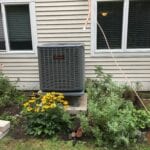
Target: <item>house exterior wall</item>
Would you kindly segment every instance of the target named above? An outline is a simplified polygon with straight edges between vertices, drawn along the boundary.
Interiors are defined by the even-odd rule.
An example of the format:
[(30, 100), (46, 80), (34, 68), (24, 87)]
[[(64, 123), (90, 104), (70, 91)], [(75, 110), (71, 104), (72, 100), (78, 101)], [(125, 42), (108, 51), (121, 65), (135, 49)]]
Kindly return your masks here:
[[(103, 66), (104, 72), (109, 73), (113, 75), (113, 79), (117, 81), (123, 82), (125, 81), (124, 77), (116, 66), (113, 60), (110, 56), (106, 55), (98, 56), (91, 56), (91, 28), (89, 23), (86, 31), (83, 30), (84, 23), (87, 16), (88, 10), (88, 0), (58, 0), (60, 1), (52, 0), (36, 0), (36, 11), (37, 31), (37, 35), (38, 43), (40, 44), (48, 42), (76, 42), (83, 43), (85, 47), (85, 73), (86, 77), (95, 78), (96, 76), (94, 70), (96, 65)], [(4, 64), (3, 72), (9, 77), (11, 81), (17, 81), (18, 86), (26, 90), (35, 90), (39, 89), (39, 81), (38, 64), (38, 60), (36, 54), (8, 54), (2, 53), (0, 56), (0, 64)], [(142, 82), (144, 90), (150, 90), (150, 57), (141, 53), (141, 55), (134, 55), (134, 52), (132, 55), (128, 54), (125, 54), (117, 56), (118, 62), (131, 81), (136, 82)]]

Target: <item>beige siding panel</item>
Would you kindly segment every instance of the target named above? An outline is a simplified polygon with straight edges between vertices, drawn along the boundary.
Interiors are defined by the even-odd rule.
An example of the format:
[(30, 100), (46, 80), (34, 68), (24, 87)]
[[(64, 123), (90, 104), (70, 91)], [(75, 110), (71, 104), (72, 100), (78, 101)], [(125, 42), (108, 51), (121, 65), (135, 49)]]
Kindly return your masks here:
[[(135, 66), (122, 66), (120, 67), (124, 70), (141, 70), (143, 73), (143, 70), (150, 70), (150, 66), (148, 65), (146, 66), (141, 66), (143, 67)], [(106, 70), (118, 70), (120, 69), (116, 66), (103, 66), (103, 69)], [(91, 65), (92, 66), (88, 65), (85, 65), (85, 69), (88, 70), (94, 70), (97, 68), (95, 66)]]
[[(38, 11), (40, 12), (37, 12), (38, 18), (39, 20), (41, 15), (41, 19), (47, 18), (50, 16), (63, 16), (68, 15), (69, 16), (74, 15), (78, 16), (76, 15), (87, 15), (88, 11), (83, 10), (79, 11), (71, 11), (71, 14), (70, 11), (64, 10), (66, 11), (61, 12), (63, 11), (57, 11), (53, 12), (55, 11), (48, 12), (50, 11), (46, 12), (48, 11), (44, 12), (42, 10), (42, 12)], [(44, 17), (42, 18), (43, 14), (44, 13)]]
[(75, 37), (65, 37), (65, 36), (61, 38), (59, 37), (53, 38), (55, 37), (46, 37), (48, 38), (42, 37), (44, 38), (39, 37), (38, 40), (41, 42), (39, 43), (53, 42), (72, 42), (73, 44), (73, 42), (77, 43), (77, 42), (81, 43), (86, 41), (89, 42), (89, 38), (87, 37), (79, 37), (81, 38)]
[(57, 20), (57, 16), (55, 20), (47, 21), (38, 21), (37, 23), (38, 27), (40, 25), (49, 25), (50, 28), (50, 25), (54, 25), (52, 24), (59, 25), (57, 24), (61, 25), (65, 25), (70, 24), (68, 25), (76, 24), (80, 24), (82, 28), (84, 25), (85, 21), (83, 20), (66, 20), (68, 19), (64, 20)]
[(87, 10), (89, 9), (85, 6), (65, 6), (61, 5), (63, 6), (59, 6), (55, 7), (57, 6), (42, 7), (37, 7), (37, 12), (43, 12), (48, 11), (46, 12), (51, 11), (64, 11), (68, 10), (73, 11), (77, 11), (80, 10), (78, 11), (83, 10), (89, 11)]
[(90, 38), (90, 36), (86, 33), (67, 33), (63, 34), (65, 33), (61, 34), (62, 33), (58, 34), (54, 34), (50, 33), (52, 34), (41, 34), (40, 33), (39, 38), (70, 38), (70, 37), (74, 38), (75, 37), (80, 38), (84, 37), (82, 38), (86, 37)]
[(44, 17), (39, 17), (38, 16), (37, 21), (46, 21), (59, 20), (82, 20), (86, 18), (87, 17), (86, 13), (85, 15), (70, 15), (72, 16), (68, 15), (62, 16), (57, 16), (57, 19), (56, 16), (52, 16), (48, 17), (50, 16)]
[[(80, 3), (81, 0), (40, 0), (36, 0), (36, 3), (41, 3), (39, 4), (43, 3), (56, 2), (75, 2), (79, 1)], [(86, 1), (88, 0), (83, 0), (81, 1)]]
[(20, 73), (22, 74), (18, 74), (14, 73), (16, 74), (8, 74), (6, 75), (10, 78), (38, 78), (39, 77), (38, 74), (26, 74)]
[[(59, 21), (52, 21), (47, 24), (49, 25), (41, 24), (37, 23), (38, 27), (37, 26), (38, 30), (50, 29), (48, 30), (54, 29), (55, 29), (55, 30), (60, 28), (61, 29), (73, 29), (71, 30), (76, 29), (82, 29), (83, 32), (84, 21), (78, 21), (78, 22), (74, 20), (70, 21), (65, 20), (67, 21), (60, 20), (62, 21), (57, 22)], [(89, 29), (89, 25), (87, 26), (88, 28), (86, 29)]]
[(30, 66), (34, 67), (37, 67), (38, 66), (37, 62), (30, 62), (26, 63), (22, 62), (23, 63), (18, 63), (14, 62), (16, 63), (3, 63), (4, 65), (4, 69), (7, 67), (22, 67), (20, 66), (25, 67), (32, 67)]
[[(150, 82), (150, 81), (149, 77), (136, 77), (138, 78), (134, 77), (128, 77), (128, 79), (132, 82), (144, 82), (142, 81), (146, 82)], [(127, 82), (123, 76), (123, 75), (118, 77), (114, 77), (114, 76), (113, 74), (112, 78), (114, 81), (125, 82)], [(86, 74), (86, 78), (96, 79), (96, 74)]]
[[(122, 71), (126, 74), (132, 75), (136, 77), (137, 73), (139, 75), (140, 73), (140, 75), (144, 74), (145, 76), (145, 74), (149, 76), (150, 72), (150, 70), (124, 70)], [(106, 73), (114, 75), (112, 74), (118, 74), (122, 75), (122, 73), (119, 69), (117, 70), (104, 70), (105, 74)], [(86, 70), (85, 73), (88, 74), (95, 74), (95, 71), (93, 70)]]
[(33, 59), (37, 59), (37, 58), (36, 54), (30, 54), (26, 53), (22, 54), (23, 53), (16, 53), (18, 54), (14, 53), (16, 54), (11, 53), (7, 53), (3, 52), (4, 53), (0, 53), (0, 62), (2, 58), (3, 59), (9, 59), (7, 58), (12, 59), (19, 59), (17, 58), (21, 59), (19, 58), (24, 59), (28, 59), (26, 58)]
[(32, 77), (34, 78), (28, 77), (29, 78), (22, 77), (16, 78), (18, 77), (9, 77), (10, 81), (13, 82), (19, 82), (17, 83), (22, 82), (32, 82), (34, 85), (34, 82), (39, 82), (39, 78)]
[(35, 82), (31, 81), (32, 82), (25, 81), (23, 82), (21, 81), (16, 84), (15, 82), (15, 86), (16, 85), (18, 89), (24, 90), (28, 90), (26, 91), (31, 90), (39, 90), (40, 89), (38, 80), (37, 82), (36, 80), (36, 82), (34, 81)]
[[(0, 55), (0, 64), (3, 64), (4, 66), (2, 70), (3, 74), (8, 77), (10, 81), (15, 82), (19, 85), (20, 89), (24, 89), (25, 90), (29, 89), (32, 90), (34, 87), (40, 87), (38, 86), (37, 86), (37, 82), (39, 85), (39, 76), (38, 65), (38, 61), (37, 56), (35, 56), (35, 53), (33, 58), (33, 54), (2, 54), (4, 55)], [(30, 88), (29, 87), (30, 84)], [(36, 86), (35, 85), (36, 83)]]
[[(79, 0), (52, 0), (51, 1), (52, 2), (68, 2), (81, 1)], [(49, 3), (50, 1), (51, 0), (49, 0), (36, 0), (36, 3), (40, 3), (41, 5), (42, 1), (44, 3)], [(85, 1), (87, 0), (83, 0)]]
[[(86, 65), (93, 66), (103, 66), (101, 67), (106, 66), (115, 66), (115, 63), (113, 62), (100, 62), (92, 60), (94, 61), (92, 62), (86, 61)], [(122, 66), (150, 66), (149, 62), (143, 62), (145, 61), (141, 62), (119, 62), (119, 65)]]
[(38, 6), (41, 7), (49, 7), (47, 6), (51, 7), (55, 6), (59, 7), (66, 6), (74, 6), (72, 7), (79, 6), (85, 6), (86, 7), (88, 1), (73, 1), (75, 2), (69, 1), (64, 1), (63, 3), (61, 2), (58, 3), (57, 1), (51, 2), (53, 1), (49, 1), (46, 3), (36, 3), (37, 8)]
[(64, 34), (68, 33), (66, 34), (70, 33), (73, 34), (71, 33), (76, 34), (74, 33), (79, 34), (88, 34), (86, 35), (90, 36), (90, 32), (89, 34), (90, 30), (86, 30), (89, 31), (88, 33), (84, 31), (83, 30), (82, 28), (78, 29), (65, 29), (67, 30), (58, 28), (57, 31), (52, 29), (38, 30), (38, 34), (51, 34), (49, 33), (56, 34)]
[(37, 75), (39, 73), (38, 70), (20, 70), (22, 69), (18, 70), (13, 70), (15, 69), (11, 70), (10, 69), (8, 70), (4, 70), (3, 72), (6, 76), (10, 74), (10, 75), (13, 74), (32, 74), (33, 76), (33, 74)]
[[(116, 54), (114, 53), (115, 60), (118, 61), (119, 58), (136, 58), (138, 62), (138, 59), (143, 59), (144, 62), (144, 58), (148, 58), (149, 57), (150, 59), (150, 53), (135, 53), (131, 52), (133, 53), (118, 53)], [(93, 58), (97, 59), (106, 58), (104, 59), (108, 58), (106, 59), (112, 58), (112, 56), (110, 52), (106, 53), (102, 53), (102, 55), (100, 52), (98, 56), (96, 56), (92, 57), (93, 60)], [(85, 56), (87, 57), (91, 57), (91, 52), (89, 49), (90, 48), (87, 49), (89, 53), (89, 54)], [(91, 46), (87, 44), (89, 43), (85, 43), (88, 45), (85, 45), (89, 47)]]
[(17, 74), (19, 70), (20, 72), (25, 71), (37, 71), (38, 69), (38, 67), (30, 66), (26, 67), (5, 67), (7, 68), (3, 69), (4, 73), (6, 71), (13, 71)]
[[(150, 60), (150, 58), (143, 58), (145, 59), (141, 58), (117, 58), (116, 60), (119, 62), (144, 62), (142, 61), (147, 62), (149, 62)], [(114, 62), (113, 58), (106, 58), (108, 59), (104, 58), (94, 58), (94, 60), (91, 56), (90, 59), (89, 57), (87, 61), (93, 61), (91, 62), (95, 61), (94, 62), (96, 61), (101, 62), (105, 62), (103, 61), (108, 62)]]
[[(58, 20), (57, 17), (60, 19), (64, 19), (68, 20), (72, 15), (73, 19), (74, 19), (78, 20), (79, 18), (79, 20), (82, 19), (88, 15), (88, 10), (68, 10), (66, 9), (62, 11), (63, 10), (55, 10), (57, 11), (53, 10), (50, 9), (46, 11), (39, 11), (40, 8), (38, 8), (37, 15), (38, 15), (37, 19), (38, 21), (41, 20), (45, 20), (46, 18), (49, 19), (53, 19)], [(78, 18), (75, 18), (76, 17)]]

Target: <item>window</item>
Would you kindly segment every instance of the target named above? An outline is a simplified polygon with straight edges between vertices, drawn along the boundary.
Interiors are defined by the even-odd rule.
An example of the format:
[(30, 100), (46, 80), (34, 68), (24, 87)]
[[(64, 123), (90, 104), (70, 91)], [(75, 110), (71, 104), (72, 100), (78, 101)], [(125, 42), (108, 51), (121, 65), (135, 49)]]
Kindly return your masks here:
[(105, 33), (109, 43), (112, 50), (112, 51), (121, 52), (141, 51), (145, 51), (150, 50), (150, 0), (94, 0), (96, 1), (92, 1), (92, 35), (92, 39), (91, 37), (92, 43), (92, 49), (94, 49), (94, 52), (108, 52), (108, 48), (105, 41), (101, 31), (100, 30), (97, 24), (97, 22), (100, 24), (103, 29)]
[(6, 9), (6, 16), (7, 20), (8, 34), (9, 40), (10, 50), (31, 50), (32, 48), (31, 32), (30, 23), (29, 9), (29, 5), (7, 5), (5, 9)]
[[(110, 45), (112, 49), (119, 49), (121, 48), (122, 30), (122, 25), (123, 7), (123, 3), (122, 1), (121, 1), (114, 2), (104, 2), (98, 3), (97, 8), (97, 19), (98, 21), (101, 25), (106, 34), (109, 41)], [(97, 26), (97, 49), (106, 49), (107, 47), (106, 43), (102, 34), (99, 28)]]
[(129, 8), (128, 31), (128, 43), (127, 47), (130, 48), (150, 48), (150, 1), (146, 0), (138, 0), (134, 1), (130, 1)]
[(7, 52), (32, 52), (35, 50), (36, 46), (36, 37), (35, 39), (36, 34), (35, 25), (36, 25), (34, 19), (34, 6), (35, 8), (33, 1), (27, 0), (18, 0), (17, 2), (12, 0), (6, 0), (2, 4), (0, 0), (0, 44), (0, 50), (4, 50)]

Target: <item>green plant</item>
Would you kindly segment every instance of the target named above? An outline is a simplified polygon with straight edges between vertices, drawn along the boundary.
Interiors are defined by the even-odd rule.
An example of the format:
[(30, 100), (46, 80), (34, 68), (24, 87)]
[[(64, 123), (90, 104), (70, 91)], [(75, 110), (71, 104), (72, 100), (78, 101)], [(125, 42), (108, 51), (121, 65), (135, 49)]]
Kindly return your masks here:
[(6, 77), (0, 72), (0, 107), (3, 107), (14, 104), (14, 103), (18, 103), (18, 101), (17, 101), (19, 98), (21, 94), (20, 91), (17, 90), (15, 86), (11, 84), (8, 78)]
[(47, 93), (44, 95), (40, 94), (35, 96), (34, 94), (28, 101), (24, 103), (24, 108), (23, 112), (25, 119), (26, 117), (27, 123), (26, 130), (27, 134), (35, 136), (46, 136), (50, 137), (54, 135), (59, 132), (67, 131), (69, 128), (70, 122), (70, 118), (69, 114), (65, 111), (65, 108), (68, 107), (68, 101), (64, 100), (64, 97), (62, 93), (50, 92), (52, 93)]
[(84, 133), (90, 136), (94, 136), (96, 144), (100, 146), (103, 145), (112, 147), (116, 148), (120, 147), (124, 147), (125, 148), (130, 146), (131, 144), (136, 143), (137, 140), (140, 135), (140, 129), (150, 125), (149, 119), (147, 118), (148, 116), (144, 110), (143, 111), (139, 110), (136, 110), (132, 102), (133, 101), (125, 100), (122, 95), (126, 92), (127, 86), (128, 85), (120, 85), (112, 81), (111, 77), (103, 72), (99, 66), (96, 70), (97, 75), (97, 79), (95, 80), (88, 80), (87, 83), (88, 105), (88, 112), (85, 116), (85, 114), (81, 114), (79, 115)]
[(5, 113), (0, 116), (0, 120), (6, 120), (11, 122), (11, 125), (16, 125), (18, 121), (17, 122), (18, 115), (15, 116)]
[(137, 119), (136, 120), (137, 125), (136, 126), (140, 129), (150, 128), (150, 114), (149, 114), (144, 110), (134, 110), (133, 112), (133, 116)]
[(127, 86), (118, 84), (118, 83), (112, 81), (111, 76), (108, 74), (106, 74), (103, 72), (101, 67), (97, 67), (95, 71), (97, 75), (97, 79), (93, 80), (91, 79), (87, 79), (86, 86), (86, 90), (88, 94), (88, 96), (90, 99), (90, 100), (98, 102), (102, 102), (101, 99), (107, 97), (109, 97), (112, 93), (121, 97), (122, 97), (124, 92), (125, 92)]

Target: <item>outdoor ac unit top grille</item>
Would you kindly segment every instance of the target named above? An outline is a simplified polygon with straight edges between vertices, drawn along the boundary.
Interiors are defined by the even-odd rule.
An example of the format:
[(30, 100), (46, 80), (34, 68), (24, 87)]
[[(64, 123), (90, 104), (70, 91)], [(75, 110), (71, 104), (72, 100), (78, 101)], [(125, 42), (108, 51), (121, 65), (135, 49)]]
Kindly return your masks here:
[(84, 50), (83, 46), (69, 46), (61, 45), (63, 46), (58, 45), (58, 48), (56, 44), (55, 47), (51, 46), (42, 46), (38, 48), (39, 56), (39, 62), (40, 78), (40, 82), (41, 90), (46, 91), (53, 91), (72, 92), (76, 92), (83, 91), (84, 89)]

